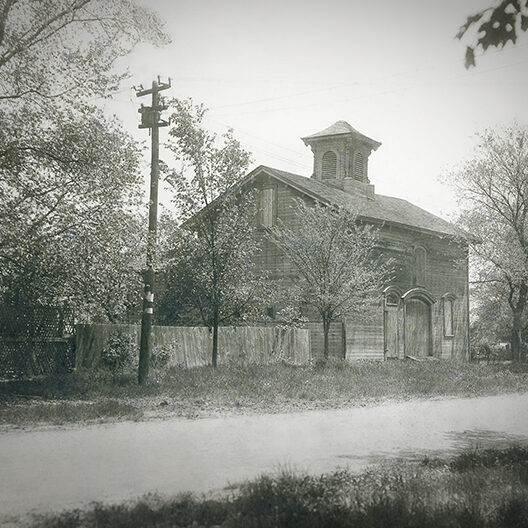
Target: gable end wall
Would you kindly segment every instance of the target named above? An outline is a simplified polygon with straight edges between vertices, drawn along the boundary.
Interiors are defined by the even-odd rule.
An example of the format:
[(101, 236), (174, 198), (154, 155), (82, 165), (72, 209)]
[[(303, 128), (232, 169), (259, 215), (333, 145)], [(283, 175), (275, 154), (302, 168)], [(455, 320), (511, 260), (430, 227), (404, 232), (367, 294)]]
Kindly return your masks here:
[[(431, 308), (432, 330), (432, 353), (434, 357), (467, 359), (469, 347), (468, 336), (468, 294), (467, 271), (467, 249), (457, 245), (450, 239), (422, 233), (415, 230), (385, 225), (381, 229), (380, 236), (383, 253), (396, 261), (394, 279), (391, 283), (404, 292), (416, 286), (413, 265), (413, 249), (417, 246), (424, 247), (427, 253), (424, 284), (418, 284), (430, 292), (436, 300)], [(343, 323), (343, 335), (339, 336), (337, 330), (333, 329), (330, 354), (337, 357), (343, 357), (343, 342), (346, 343), (346, 358), (351, 359), (384, 359), (384, 330), (383, 307), (381, 303), (367, 324), (347, 318)], [(254, 180), (257, 188), (272, 187), (275, 193), (276, 216), (292, 229), (299, 227), (301, 222), (296, 216), (292, 207), (297, 197), (313, 204), (312, 199), (299, 191), (271, 177), (265, 177)], [(260, 265), (271, 273), (272, 278), (295, 279), (295, 271), (289, 261), (273, 243), (264, 238), (262, 253), (259, 258)], [(453, 337), (444, 337), (442, 296), (447, 293), (455, 294), (453, 325)], [(312, 324), (312, 351), (314, 356), (320, 355), (319, 335), (322, 331)], [(404, 355), (403, 314), (398, 319), (399, 357)], [(313, 323), (319, 320), (318, 314), (307, 311), (306, 315)]]

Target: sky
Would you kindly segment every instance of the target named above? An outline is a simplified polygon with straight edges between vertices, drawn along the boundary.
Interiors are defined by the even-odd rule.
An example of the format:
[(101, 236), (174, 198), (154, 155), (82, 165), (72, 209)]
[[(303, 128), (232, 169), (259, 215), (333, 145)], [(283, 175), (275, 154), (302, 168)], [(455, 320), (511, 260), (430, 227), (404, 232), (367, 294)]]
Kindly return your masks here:
[[(509, 44), (501, 51), (491, 50), (477, 57), (477, 68), (464, 69), (465, 43), (453, 38), (466, 17), (492, 4), (492, 0), (403, 0), (397, 1), (315, 0), (199, 0), (139, 0), (160, 15), (173, 42), (159, 49), (144, 43), (119, 62), (118, 68), (128, 68), (131, 76), (107, 106), (120, 117), (136, 138), (148, 141), (147, 131), (137, 129), (139, 103), (149, 101), (137, 99), (131, 85), (149, 85), (156, 76), (172, 79), (172, 88), (163, 95), (193, 99), (209, 108), (205, 126), (220, 134), (231, 128), (244, 147), (253, 153), (253, 166), (265, 165), (307, 176), (313, 173), (312, 153), (299, 138), (318, 131), (341, 119), (382, 144), (369, 158), (369, 177), (378, 193), (403, 198), (449, 220), (456, 214), (456, 198), (444, 178), (472, 157), (478, 131), (518, 123), (528, 126), (528, 35), (522, 34), (515, 46)], [(167, 139), (166, 129), (161, 129), (161, 142)], [(168, 196), (162, 192), (161, 201), (168, 205)]]

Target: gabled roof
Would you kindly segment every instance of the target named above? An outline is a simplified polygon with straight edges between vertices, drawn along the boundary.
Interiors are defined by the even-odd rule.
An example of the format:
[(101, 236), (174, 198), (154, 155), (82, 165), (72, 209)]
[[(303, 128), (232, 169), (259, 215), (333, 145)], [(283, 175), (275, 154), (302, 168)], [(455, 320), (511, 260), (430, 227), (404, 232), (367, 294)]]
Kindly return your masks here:
[(335, 205), (348, 209), (362, 218), (415, 229), (445, 236), (469, 238), (467, 234), (449, 222), (418, 207), (403, 199), (376, 194), (368, 198), (360, 194), (352, 194), (313, 179), (262, 165), (252, 171), (241, 183), (246, 184), (258, 175), (264, 173), (324, 203)]
[(328, 137), (343, 135), (353, 135), (370, 144), (374, 150), (378, 148), (381, 144), (381, 143), (361, 133), (350, 125), (347, 121), (337, 121), (332, 125), (321, 131), (301, 138), (307, 145), (313, 141), (314, 141)]

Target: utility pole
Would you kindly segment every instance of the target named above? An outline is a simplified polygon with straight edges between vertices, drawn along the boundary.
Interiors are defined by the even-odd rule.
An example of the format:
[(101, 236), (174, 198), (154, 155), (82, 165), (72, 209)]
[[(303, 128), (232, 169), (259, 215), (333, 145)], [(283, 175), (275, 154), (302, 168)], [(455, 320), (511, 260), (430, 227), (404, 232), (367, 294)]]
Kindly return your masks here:
[(146, 262), (146, 268), (144, 274), (144, 292), (142, 314), (140, 347), (138, 375), (138, 381), (140, 385), (144, 385), (148, 377), (150, 356), (152, 348), (152, 328), (154, 297), (154, 284), (155, 280), (154, 261), (156, 249), (157, 227), (158, 192), (159, 168), (159, 127), (168, 126), (169, 123), (160, 119), (161, 112), (167, 108), (158, 93), (171, 87), (170, 79), (167, 83), (162, 83), (158, 75), (158, 80), (152, 81), (152, 89), (145, 89), (141, 86), (136, 92), (137, 97), (152, 95), (152, 102), (150, 107), (141, 106), (138, 111), (141, 115), (141, 123), (138, 128), (149, 128), (151, 135), (151, 170), (148, 232)]

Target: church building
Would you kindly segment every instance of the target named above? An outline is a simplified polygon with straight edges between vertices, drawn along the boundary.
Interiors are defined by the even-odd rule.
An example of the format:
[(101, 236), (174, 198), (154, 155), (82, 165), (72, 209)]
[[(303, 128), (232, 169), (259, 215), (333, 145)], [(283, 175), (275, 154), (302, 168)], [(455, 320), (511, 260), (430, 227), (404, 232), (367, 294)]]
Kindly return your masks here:
[[(450, 223), (402, 199), (377, 194), (369, 178), (369, 158), (382, 144), (357, 131), (345, 121), (339, 121), (324, 130), (302, 138), (303, 142), (312, 149), (314, 159), (313, 174), (307, 177), (264, 166), (257, 167), (241, 183), (258, 190), (260, 203), (259, 223), (262, 229), (272, 227), (279, 218), (293, 229), (298, 221), (291, 207), (296, 198), (346, 208), (358, 214), (360, 220), (378, 226), (382, 250), (396, 262), (394, 278), (383, 290), (383, 300), (372, 319), (367, 322), (360, 322), (350, 318), (332, 324), (330, 331), (330, 356), (343, 357), (348, 360), (363, 359), (444, 358), (468, 359), (469, 350), (468, 257), (468, 245), (463, 233)], [(261, 263), (273, 276), (296, 275), (290, 262), (270, 240), (264, 240)], [(322, 352), (322, 323), (313, 320), (308, 326), (311, 330), (312, 353), (315, 357)]]

